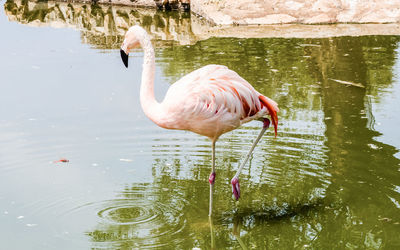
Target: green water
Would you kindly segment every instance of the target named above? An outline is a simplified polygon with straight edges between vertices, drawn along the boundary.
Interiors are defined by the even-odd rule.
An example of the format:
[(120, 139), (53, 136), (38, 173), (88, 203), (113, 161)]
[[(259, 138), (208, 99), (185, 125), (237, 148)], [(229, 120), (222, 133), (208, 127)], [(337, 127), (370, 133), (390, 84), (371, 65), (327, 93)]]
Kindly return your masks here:
[[(183, 13), (170, 13), (105, 6), (51, 2), (1, 1), (4, 7), (0, 12), (0, 87), (0, 249), (130, 249), (140, 248), (183, 249), (400, 249), (400, 135), (398, 131), (400, 104), (400, 36), (335, 37), (318, 39), (300, 38), (265, 38), (261, 39), (215, 38), (200, 40), (192, 29), (190, 15)], [(210, 63), (227, 65), (246, 79), (260, 92), (277, 101), (280, 107), (278, 137), (274, 138), (272, 129), (265, 134), (240, 177), (242, 196), (238, 203), (232, 199), (230, 181), (261, 127), (260, 123), (252, 122), (221, 137), (216, 146), (217, 174), (214, 197), (214, 216), (209, 220), (208, 209), (211, 148), (208, 139), (189, 132), (165, 130), (158, 127), (145, 117), (139, 103), (139, 86), (143, 52), (131, 53), (130, 67), (127, 71), (121, 62), (118, 50), (124, 29), (123, 23), (139, 23), (152, 33), (156, 50), (156, 96), (160, 101), (171, 83), (193, 70)], [(68, 158), (69, 163), (53, 163), (63, 157)]]

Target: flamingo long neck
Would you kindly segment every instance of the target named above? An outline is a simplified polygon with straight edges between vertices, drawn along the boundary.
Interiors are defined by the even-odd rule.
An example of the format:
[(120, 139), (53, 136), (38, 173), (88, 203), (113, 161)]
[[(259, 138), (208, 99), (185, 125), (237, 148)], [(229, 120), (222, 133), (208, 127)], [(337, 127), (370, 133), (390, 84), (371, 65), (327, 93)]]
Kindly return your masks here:
[(151, 43), (150, 38), (147, 33), (143, 30), (140, 41), (141, 46), (144, 51), (144, 58), (142, 75), (140, 93), (140, 101), (142, 108), (144, 112), (151, 120), (157, 124), (161, 123), (161, 106), (155, 98), (154, 93), (154, 85), (155, 63), (155, 55), (153, 47)]

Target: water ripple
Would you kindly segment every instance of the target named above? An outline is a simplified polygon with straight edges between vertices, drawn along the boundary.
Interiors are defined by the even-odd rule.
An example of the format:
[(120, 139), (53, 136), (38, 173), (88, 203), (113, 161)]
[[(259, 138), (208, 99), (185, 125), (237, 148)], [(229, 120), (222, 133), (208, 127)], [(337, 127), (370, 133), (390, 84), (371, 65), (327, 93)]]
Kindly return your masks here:
[(166, 192), (158, 189), (147, 184), (133, 184), (119, 194), (119, 198), (91, 203), (73, 209), (70, 213), (83, 212), (81, 210), (94, 209), (99, 221), (94, 229), (85, 233), (90, 237), (94, 248), (125, 247), (127, 246), (137, 248), (172, 246), (182, 241), (182, 237), (176, 236), (182, 233), (187, 226), (187, 222), (181, 211), (185, 204), (187, 204), (186, 200), (179, 195), (179, 193), (173, 196), (161, 195)]

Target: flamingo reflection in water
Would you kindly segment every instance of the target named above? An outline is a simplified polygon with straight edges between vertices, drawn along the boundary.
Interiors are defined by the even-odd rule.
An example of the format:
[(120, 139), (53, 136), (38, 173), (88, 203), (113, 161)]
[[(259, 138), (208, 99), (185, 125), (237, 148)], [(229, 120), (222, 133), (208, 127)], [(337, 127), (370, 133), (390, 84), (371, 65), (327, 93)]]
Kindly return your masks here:
[[(279, 110), (276, 102), (258, 92), (245, 80), (235, 72), (222, 65), (207, 65), (188, 74), (170, 86), (161, 104), (155, 99), (154, 92), (155, 57), (154, 50), (147, 32), (139, 26), (132, 26), (126, 33), (120, 51), (124, 65), (128, 68), (128, 55), (130, 51), (140, 46), (144, 51), (144, 58), (140, 92), (140, 101), (144, 112), (154, 123), (163, 128), (171, 129), (188, 130), (210, 138), (212, 149), (212, 169), (209, 177), (210, 189), (210, 197), (209, 216), (212, 216), (213, 188), (216, 176), (215, 167), (215, 145), (218, 138), (223, 134), (237, 128), (248, 121), (259, 120), (264, 123), (261, 131), (231, 181), (233, 195), (237, 201), (240, 195), (239, 175), (260, 139), (267, 129), (272, 121), (276, 137), (278, 122), (277, 114)], [(271, 121), (265, 116), (270, 115)]]

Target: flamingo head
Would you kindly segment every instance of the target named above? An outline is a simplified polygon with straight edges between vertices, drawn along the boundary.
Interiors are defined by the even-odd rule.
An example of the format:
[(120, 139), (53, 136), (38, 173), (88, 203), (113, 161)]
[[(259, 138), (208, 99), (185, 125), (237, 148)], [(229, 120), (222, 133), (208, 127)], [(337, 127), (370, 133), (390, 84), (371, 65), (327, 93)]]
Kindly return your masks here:
[(125, 66), (128, 67), (128, 56), (130, 51), (140, 46), (140, 43), (143, 32), (145, 32), (142, 27), (136, 26), (132, 26), (126, 33), (120, 50), (121, 58)]

